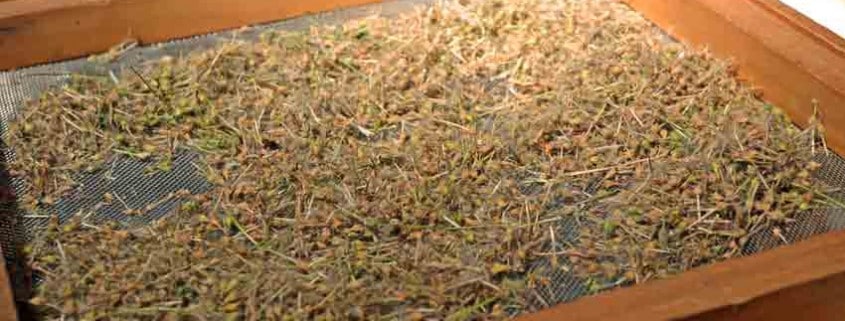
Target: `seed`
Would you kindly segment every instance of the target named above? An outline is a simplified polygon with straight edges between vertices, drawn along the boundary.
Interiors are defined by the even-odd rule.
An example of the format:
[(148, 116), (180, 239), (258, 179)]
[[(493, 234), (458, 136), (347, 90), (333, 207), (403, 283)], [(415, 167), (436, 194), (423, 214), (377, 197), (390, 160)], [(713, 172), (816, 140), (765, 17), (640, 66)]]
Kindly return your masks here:
[[(835, 202), (812, 174), (823, 165), (811, 162), (812, 148), (804, 134), (734, 79), (729, 64), (671, 42), (626, 7), (607, 0), (503, 1), (444, 4), (396, 19), (375, 19), (300, 32), (271, 31), (255, 42), (227, 41), (213, 48), (133, 66), (113, 77), (75, 76), (65, 88), (48, 91), (15, 119), (8, 132), (16, 157), (8, 166), (30, 187), (20, 204), (27, 212), (40, 213), (79, 190), (79, 170), (110, 173), (112, 161), (122, 157), (146, 162), (151, 176), (174, 170), (185, 151), (196, 157), (193, 164), (211, 185), (209, 191), (179, 191), (133, 210), (123, 203), (124, 215), (141, 216), (154, 209), (172, 209), (169, 217), (143, 229), (116, 231), (117, 227), (93, 226), (79, 215), (60, 229), (57, 221), (31, 244), (33, 264), (47, 273), (36, 302), (65, 309), (71, 319), (93, 319), (107, 315), (146, 319), (152, 311), (214, 319), (374, 319), (406, 316), (411, 320), (501, 318), (522, 305), (535, 287), (555, 282), (531, 268), (542, 259), (587, 281), (591, 290), (665, 277), (699, 265), (736, 256), (754, 232), (787, 230), (797, 213)], [(79, 211), (94, 214), (124, 202), (116, 191), (105, 192), (102, 206)], [(570, 219), (580, 224), (564, 233), (560, 225)]]

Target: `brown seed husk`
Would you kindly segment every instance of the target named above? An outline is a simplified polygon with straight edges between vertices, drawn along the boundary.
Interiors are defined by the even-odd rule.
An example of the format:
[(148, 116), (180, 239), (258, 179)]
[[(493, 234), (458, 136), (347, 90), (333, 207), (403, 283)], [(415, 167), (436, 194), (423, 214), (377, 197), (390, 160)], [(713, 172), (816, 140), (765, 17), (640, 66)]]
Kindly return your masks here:
[[(214, 187), (210, 192), (189, 197), (167, 220), (145, 230), (123, 231), (109, 227), (86, 228), (81, 219), (65, 227), (52, 226), (32, 246), (33, 266), (47, 277), (37, 299), (49, 313), (83, 319), (247, 319), (439, 319), (500, 318), (525, 307), (524, 292), (544, 281), (527, 270), (531, 262), (550, 256), (567, 260), (594, 290), (661, 277), (737, 255), (749, 236), (785, 224), (798, 212), (817, 206), (823, 188), (812, 178), (815, 135), (796, 129), (776, 110), (755, 99), (753, 92), (737, 83), (728, 64), (668, 40), (631, 10), (613, 1), (511, 0), (443, 4), (392, 20), (375, 18), (302, 32), (271, 32), (255, 43), (229, 42), (209, 51), (152, 62), (124, 73), (118, 80), (80, 75), (63, 89), (49, 92), (28, 107), (8, 131), (17, 157), (10, 165), (14, 173), (31, 184), (21, 206), (32, 212), (74, 190), (74, 172), (100, 169), (117, 156), (149, 160), (151, 171), (168, 171), (173, 155), (183, 149), (200, 154), (199, 166)], [(553, 227), (564, 218), (577, 218), (583, 229), (566, 251), (550, 253), (544, 245), (565, 240)]]

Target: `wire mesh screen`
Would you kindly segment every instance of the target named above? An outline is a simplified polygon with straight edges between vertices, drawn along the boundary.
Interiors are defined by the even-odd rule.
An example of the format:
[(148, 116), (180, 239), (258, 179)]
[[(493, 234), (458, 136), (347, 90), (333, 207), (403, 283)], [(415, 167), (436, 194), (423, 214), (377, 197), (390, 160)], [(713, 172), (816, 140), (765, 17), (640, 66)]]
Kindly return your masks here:
[[(795, 216), (794, 220), (777, 232), (773, 230), (764, 230), (751, 236), (748, 241), (742, 249), (742, 255), (750, 255), (780, 246), (794, 243), (822, 233), (845, 229), (845, 209), (834, 207), (824, 207), (801, 213)], [(612, 284), (596, 289), (590, 289), (585, 285), (585, 281), (569, 271), (565, 257), (559, 257), (557, 264), (552, 264), (551, 259), (545, 259), (535, 263), (533, 268), (550, 281), (530, 291), (526, 299), (530, 302), (532, 309), (539, 310), (560, 303), (567, 302), (592, 293), (597, 290), (602, 291), (626, 284)], [(840, 200), (845, 199), (845, 194), (842, 189), (845, 185), (845, 161), (839, 156), (832, 152), (819, 153), (815, 158), (822, 166), (816, 177), (838, 191), (830, 196)], [(561, 244), (572, 240), (578, 236), (579, 224), (573, 219), (561, 221), (557, 229), (557, 236), (562, 234), (563, 238), (560, 243), (547, 245), (550, 252), (561, 251), (566, 248)]]
[[(179, 205), (181, 199), (168, 196), (181, 192), (195, 194), (207, 191), (211, 186), (194, 165), (197, 155), (187, 151), (176, 152), (171, 171), (148, 174), (144, 171), (151, 164), (126, 157), (115, 158), (106, 168), (90, 173), (79, 173), (76, 179), (81, 186), (69, 195), (44, 208), (42, 213), (27, 213), (15, 207), (16, 195), (27, 194), (26, 183), (10, 177), (5, 167), (0, 171), (0, 242), (17, 300), (27, 300), (31, 287), (39, 282), (39, 276), (31, 274), (25, 267), (26, 259), (20, 253), (23, 246), (55, 216), (62, 223), (85, 211), (86, 221), (96, 223), (112, 222), (125, 228), (138, 228), (149, 224), (170, 212)], [(431, 4), (432, 0), (403, 0), (382, 4), (345, 9), (232, 31), (221, 32), (150, 46), (130, 48), (113, 59), (107, 61), (82, 58), (0, 73), (0, 130), (5, 133), (8, 123), (28, 101), (38, 98), (44, 91), (62, 86), (75, 74), (106, 76), (113, 77), (133, 65), (167, 56), (181, 56), (187, 53), (210, 48), (223, 41), (237, 40), (257, 40), (260, 35), (269, 30), (303, 30), (316, 25), (336, 24), (350, 20), (374, 15), (391, 16), (411, 10), (418, 6)], [(2, 144), (2, 164), (15, 157), (11, 149)], [(98, 206), (107, 192), (120, 200), (106, 206)], [(125, 208), (145, 208), (143, 215), (127, 215)]]
[[(76, 191), (45, 208), (43, 213), (24, 213), (14, 206), (14, 195), (26, 194), (26, 182), (11, 180), (5, 170), (0, 173), (0, 240), (19, 300), (25, 298), (30, 287), (28, 274), (22, 267), (25, 259), (18, 255), (20, 246), (25, 243), (55, 215), (61, 223), (80, 213), (89, 212), (91, 222), (113, 221), (126, 228), (138, 228), (161, 218), (179, 204), (179, 199), (166, 196), (182, 191), (195, 194), (207, 191), (211, 186), (193, 165), (196, 155), (186, 151), (177, 153), (171, 171), (146, 175), (143, 170), (150, 164), (127, 158), (119, 158), (111, 162), (108, 168), (91, 173), (80, 173), (78, 179), (82, 186)], [(131, 49), (113, 61), (104, 63), (81, 59), (30, 68), (17, 71), (0, 73), (0, 128), (5, 129), (7, 123), (24, 105), (27, 100), (38, 97), (43, 91), (61, 85), (74, 73), (105, 75), (119, 74), (125, 68), (143, 61), (167, 55), (179, 56), (189, 51), (205, 49), (234, 37), (241, 39), (253, 39), (267, 29), (302, 29), (315, 24), (334, 23), (375, 13), (389, 15), (408, 10), (413, 6), (430, 3), (426, 0), (404, 0), (373, 7), (351, 9), (232, 32), (226, 32), (153, 46)], [(842, 210), (831, 208), (802, 213), (779, 233), (765, 231), (755, 234), (744, 247), (743, 254), (749, 254), (802, 240), (812, 235), (845, 228), (845, 216)], [(588, 288), (583, 281), (568, 270), (566, 257), (559, 257), (554, 265), (551, 257), (534, 263), (531, 268), (548, 280), (529, 292), (527, 299), (531, 309), (539, 309), (578, 298), (597, 290)], [(832, 153), (820, 153), (816, 160), (823, 165), (818, 175), (827, 184), (836, 187), (845, 186), (845, 160)], [(558, 224), (556, 234), (559, 238), (547, 245), (548, 252), (562, 251), (565, 246), (579, 235), (579, 223), (574, 219), (564, 219)], [(107, 192), (118, 197), (121, 201), (95, 208)], [(124, 208), (150, 208), (143, 216), (125, 215)], [(3, 155), (7, 160), (15, 156), (5, 147)], [(612, 284), (600, 290), (624, 284)], [(834, 197), (843, 198), (845, 194), (841, 193)]]

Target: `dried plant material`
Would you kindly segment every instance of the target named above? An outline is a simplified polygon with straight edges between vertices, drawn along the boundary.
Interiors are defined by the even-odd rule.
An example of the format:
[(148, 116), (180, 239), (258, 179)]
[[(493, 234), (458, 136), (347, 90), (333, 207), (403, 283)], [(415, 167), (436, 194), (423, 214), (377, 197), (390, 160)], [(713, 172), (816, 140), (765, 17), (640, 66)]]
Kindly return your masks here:
[[(269, 32), (258, 43), (229, 42), (209, 51), (132, 68), (118, 78), (77, 77), (64, 89), (48, 93), (24, 111), (8, 133), (18, 156), (10, 167), (31, 186), (21, 205), (32, 212), (73, 190), (75, 173), (99, 170), (117, 156), (149, 161), (151, 171), (168, 171), (174, 154), (186, 149), (201, 154), (200, 167), (214, 188), (183, 203), (170, 219), (143, 231), (83, 228), (79, 223), (49, 229), (32, 247), (33, 265), (47, 277), (35, 300), (53, 314), (83, 319), (249, 319), (440, 319), (503, 318), (524, 308), (524, 292), (543, 280), (527, 271), (530, 263), (548, 255), (564, 257), (594, 290), (657, 278), (736, 255), (751, 235), (787, 224), (793, 215), (821, 204), (823, 190), (812, 178), (813, 133), (800, 131), (735, 81), (727, 64), (668, 41), (630, 9), (611, 1), (525, 0), (447, 3), (394, 20), (371, 19), (299, 33)], [(584, 228), (566, 252), (546, 253), (543, 246), (555, 238), (554, 226), (563, 217), (576, 217)]]

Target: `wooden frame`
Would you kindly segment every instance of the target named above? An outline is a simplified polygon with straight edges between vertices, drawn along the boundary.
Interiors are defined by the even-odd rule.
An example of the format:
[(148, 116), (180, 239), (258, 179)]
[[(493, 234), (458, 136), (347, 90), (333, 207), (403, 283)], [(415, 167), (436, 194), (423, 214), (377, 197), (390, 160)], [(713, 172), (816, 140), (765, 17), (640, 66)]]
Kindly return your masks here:
[[(617, 290), (554, 307), (538, 313), (521, 317), (520, 321), (561, 320), (682, 320), (686, 321), (735, 320), (747, 321), (808, 320), (820, 321), (845, 319), (845, 232), (835, 232), (744, 258), (735, 259), (694, 270), (669, 279)], [(845, 40), (775, 0), (623, 0), (674, 37), (694, 46), (705, 46), (718, 56), (733, 59), (739, 68), (740, 76), (761, 90), (764, 99), (785, 110), (792, 120), (803, 127), (815, 114), (825, 127), (825, 135), (828, 146), (841, 155), (845, 155)]]
[(752, 256), (734, 259), (686, 272), (675, 277), (611, 291), (521, 317), (517, 321), (600, 321), (604, 320), (625, 321), (659, 321), (666, 320), (689, 321), (710, 321), (725, 320), (746, 321), (845, 320), (845, 238), (845, 231), (826, 234), (791, 246), (784, 246)]
[(0, 321), (18, 321), (16, 308), (9, 276), (7, 272), (2, 248), (0, 248)]
[[(521, 317), (523, 321), (544, 320), (822, 320), (845, 320), (845, 231), (815, 237), (809, 240), (756, 255), (700, 268), (670, 279), (613, 291)], [(826, 143), (841, 155), (845, 155), (845, 41), (775, 0), (624, 0), (674, 37), (697, 46), (706, 46), (718, 56), (734, 59), (742, 77), (761, 89), (764, 98), (785, 110), (798, 125), (806, 125), (814, 114), (825, 127)], [(78, 57), (104, 51), (117, 44), (130, 39), (146, 44), (281, 19), (306, 13), (378, 1), (374, 0), (249, 0), (208, 0), (199, 5), (194, 0), (13, 0), (0, 3), (0, 69), (4, 70)], [(4, 292), (5, 282), (0, 281), (0, 315), (14, 315), (4, 303), (9, 301), (10, 292)]]
[(761, 90), (764, 99), (783, 109), (798, 125), (805, 125), (815, 113), (826, 129), (826, 139), (829, 146), (840, 155), (845, 155), (845, 40), (836, 35), (776, 0), (623, 0), (673, 36), (695, 46), (705, 46), (718, 56), (733, 59), (739, 68), (740, 76)]
[(260, 23), (275, 21), (295, 16), (338, 8), (377, 2), (382, 0), (206, 0), (200, 2), (195, 0), (16, 0), (0, 3), (0, 70), (4, 70), (69, 59), (104, 51), (125, 41), (136, 41), (140, 44), (149, 44)]
[[(378, 0), (209, 0), (200, 1), (191, 0), (13, 0), (0, 2), (0, 71), (75, 58), (106, 51), (114, 46), (127, 41), (136, 41), (140, 44), (149, 44), (182, 38), (249, 25), (276, 21), (305, 14), (382, 1)], [(18, 316), (6, 269), (0, 269), (0, 321), (16, 321)], [(0, 251), (0, 267), (4, 265)]]

